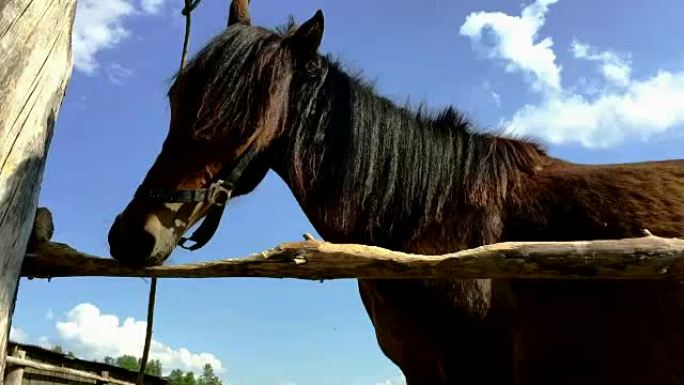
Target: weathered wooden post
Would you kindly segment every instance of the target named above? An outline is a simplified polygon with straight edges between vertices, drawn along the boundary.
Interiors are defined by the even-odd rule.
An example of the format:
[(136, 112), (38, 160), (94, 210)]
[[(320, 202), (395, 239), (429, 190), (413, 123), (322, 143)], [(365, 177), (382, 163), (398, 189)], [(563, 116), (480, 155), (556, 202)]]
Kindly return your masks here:
[[(101, 371), (100, 374), (101, 377), (105, 378), (109, 378), (109, 371)], [(108, 383), (108, 382), (100, 380), (98, 380), (97, 382), (96, 380), (96, 385), (107, 385)]]
[[(24, 366), (9, 366), (5, 378), (5, 385), (21, 385), (23, 380), (24, 370)], [(11, 354), (14, 357), (21, 359), (25, 359), (27, 353), (21, 350), (17, 349)]]
[(52, 136), (53, 128), (72, 70), (71, 38), (77, 0), (34, 1), (30, 0), (0, 0), (0, 385), (3, 381), (7, 341), (21, 266), (34, 219), (46, 156)]

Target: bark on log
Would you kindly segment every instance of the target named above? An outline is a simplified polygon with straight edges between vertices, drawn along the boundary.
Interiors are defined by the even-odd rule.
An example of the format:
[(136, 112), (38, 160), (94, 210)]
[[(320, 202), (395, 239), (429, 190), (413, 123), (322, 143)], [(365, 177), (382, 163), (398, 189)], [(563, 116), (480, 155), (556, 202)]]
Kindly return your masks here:
[(0, 384), (4, 376), (6, 345), (22, 261), (25, 253), (34, 218), (46, 156), (51, 139), (54, 125), (72, 69), (71, 46), (72, 27), (76, 0), (35, 1), (31, 0), (1, 0), (0, 5), (0, 277)]
[(79, 276), (103, 276), (181, 278), (252, 277), (293, 278), (316, 280), (346, 278), (534, 278), (559, 279), (684, 279), (684, 240), (662, 238), (651, 235), (639, 238), (612, 240), (569, 242), (515, 242), (495, 244), (439, 256), (415, 255), (368, 246), (349, 244), (335, 244), (317, 241), (288, 243), (242, 259), (230, 259), (194, 264), (152, 267), (139, 269), (124, 267), (114, 260), (94, 257), (77, 251), (63, 244), (45, 243), (25, 259), (22, 275), (39, 278)]

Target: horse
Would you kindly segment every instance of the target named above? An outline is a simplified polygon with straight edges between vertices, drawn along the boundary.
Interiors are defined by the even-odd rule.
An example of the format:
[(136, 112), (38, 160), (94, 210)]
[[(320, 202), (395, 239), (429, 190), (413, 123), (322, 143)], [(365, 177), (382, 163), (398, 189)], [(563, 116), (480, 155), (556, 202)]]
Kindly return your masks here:
[[(130, 202), (114, 221), (109, 232), (110, 255), (126, 265), (160, 265), (179, 244), (185, 246), (184, 232), (204, 219), (202, 235), (190, 238), (198, 248), (209, 240), (229, 198), (250, 193), (271, 169), (285, 182), (317, 232), (327, 241), (374, 245), (412, 253), (441, 254), (503, 241), (568, 241), (639, 237), (646, 228), (657, 236), (676, 237), (684, 234), (684, 160), (598, 165), (576, 164), (549, 156), (543, 146), (526, 139), (482, 132), (455, 107), (430, 112), (427, 108), (399, 105), (380, 95), (359, 76), (349, 74), (341, 63), (319, 53), (325, 23), (321, 10), (300, 26), (277, 31), (251, 25), (247, 1), (233, 0), (228, 28), (213, 39), (175, 76), (168, 94), (171, 108), (170, 127), (161, 150)], [(453, 279), (400, 280), (358, 279), (358, 288), (382, 352), (402, 370), (408, 384), (684, 384), (684, 292), (681, 284), (675, 280), (525, 279)]]

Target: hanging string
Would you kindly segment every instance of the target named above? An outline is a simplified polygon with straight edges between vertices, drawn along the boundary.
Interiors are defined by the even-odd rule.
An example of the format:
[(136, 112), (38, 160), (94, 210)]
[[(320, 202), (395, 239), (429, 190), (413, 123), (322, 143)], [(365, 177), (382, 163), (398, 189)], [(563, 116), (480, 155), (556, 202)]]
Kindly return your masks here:
[(140, 362), (140, 366), (136, 382), (137, 385), (143, 385), (147, 364), (151, 342), (153, 326), (154, 314), (156, 298), (157, 278), (153, 277), (151, 281), (148, 303), (147, 322), (146, 333), (142, 357)]
[[(156, 298), (157, 284), (157, 278), (152, 276), (150, 287), (148, 302), (147, 319), (146, 332), (142, 357), (141, 358), (139, 370), (136, 382), (136, 385), (144, 385), (144, 379), (148, 360), (152, 337), (154, 316)], [(181, 13), (185, 16), (185, 33), (181, 57), (180, 67), (181, 71), (184, 67), (187, 59), (191, 28), (191, 13), (197, 6), (201, 0), (185, 0), (185, 6)]]
[(189, 44), (190, 35), (191, 31), (191, 14), (193, 10), (197, 7), (201, 0), (185, 0), (185, 6), (181, 13), (185, 16), (185, 35), (181, 57), (180, 67), (181, 71), (184, 67), (186, 62)]

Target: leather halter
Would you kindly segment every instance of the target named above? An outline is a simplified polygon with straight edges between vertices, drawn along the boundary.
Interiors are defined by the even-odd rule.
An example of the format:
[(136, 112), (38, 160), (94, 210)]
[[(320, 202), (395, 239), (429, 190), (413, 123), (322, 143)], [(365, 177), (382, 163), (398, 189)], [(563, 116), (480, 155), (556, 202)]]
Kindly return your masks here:
[[(135, 193), (135, 197), (139, 199), (150, 200), (165, 203), (208, 203), (210, 207), (204, 220), (188, 239), (182, 236), (178, 244), (181, 248), (193, 251), (205, 246), (216, 232), (226, 205), (230, 200), (235, 187), (244, 172), (256, 156), (258, 151), (251, 145), (240, 158), (237, 164), (230, 172), (222, 172), (217, 175), (217, 179), (206, 189), (145, 189), (142, 184)], [(191, 245), (185, 245), (190, 241), (195, 243)]]

